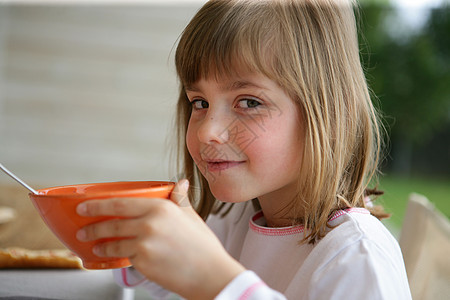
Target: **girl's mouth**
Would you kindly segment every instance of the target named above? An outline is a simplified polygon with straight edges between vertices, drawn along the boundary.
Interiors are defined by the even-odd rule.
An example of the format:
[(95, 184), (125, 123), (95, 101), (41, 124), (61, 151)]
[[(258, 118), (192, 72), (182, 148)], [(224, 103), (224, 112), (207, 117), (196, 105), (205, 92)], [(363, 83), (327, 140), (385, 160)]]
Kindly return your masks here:
[(221, 161), (206, 161), (207, 165), (207, 170), (210, 172), (217, 172), (226, 170), (237, 166), (245, 162), (243, 161), (223, 161), (219, 160)]

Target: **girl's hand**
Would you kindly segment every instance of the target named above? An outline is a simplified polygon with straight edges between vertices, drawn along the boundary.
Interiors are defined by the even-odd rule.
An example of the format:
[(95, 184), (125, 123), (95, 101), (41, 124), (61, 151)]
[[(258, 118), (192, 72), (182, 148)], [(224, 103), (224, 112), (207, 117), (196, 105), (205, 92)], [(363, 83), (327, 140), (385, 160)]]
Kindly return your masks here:
[(117, 198), (104, 200), (92, 200), (81, 203), (77, 208), (77, 212), (83, 216), (118, 216), (127, 218), (101, 222), (84, 227), (77, 234), (78, 240), (89, 241), (113, 237), (127, 237), (125, 239), (97, 244), (94, 248), (94, 254), (103, 257), (128, 257), (136, 269), (150, 280), (188, 299), (213, 299), (235, 276), (246, 270), (228, 254), (214, 234), (193, 209), (187, 196), (189, 184), (187, 180), (182, 180), (175, 186), (170, 199)]

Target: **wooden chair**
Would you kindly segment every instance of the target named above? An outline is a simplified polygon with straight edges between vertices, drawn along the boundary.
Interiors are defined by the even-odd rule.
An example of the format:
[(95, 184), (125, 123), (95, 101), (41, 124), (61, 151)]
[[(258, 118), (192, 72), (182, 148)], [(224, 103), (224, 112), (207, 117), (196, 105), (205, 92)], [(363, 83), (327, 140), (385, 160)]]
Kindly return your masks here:
[(427, 198), (418, 194), (410, 194), (409, 201), (399, 240), (400, 246), (402, 250), (411, 291), (414, 300), (441, 299), (450, 299), (450, 224), (449, 219), (436, 209), (433, 204), (429, 202)]

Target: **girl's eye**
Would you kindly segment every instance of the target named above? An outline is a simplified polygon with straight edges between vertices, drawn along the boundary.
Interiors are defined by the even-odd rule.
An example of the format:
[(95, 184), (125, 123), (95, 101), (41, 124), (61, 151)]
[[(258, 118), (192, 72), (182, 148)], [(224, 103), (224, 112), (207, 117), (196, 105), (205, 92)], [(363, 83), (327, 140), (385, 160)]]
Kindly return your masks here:
[(196, 99), (198, 100), (193, 100), (191, 103), (194, 109), (204, 109), (209, 107), (209, 103), (207, 101), (200, 99)]
[(244, 99), (239, 101), (238, 106), (240, 108), (255, 108), (262, 104), (258, 101), (254, 99)]

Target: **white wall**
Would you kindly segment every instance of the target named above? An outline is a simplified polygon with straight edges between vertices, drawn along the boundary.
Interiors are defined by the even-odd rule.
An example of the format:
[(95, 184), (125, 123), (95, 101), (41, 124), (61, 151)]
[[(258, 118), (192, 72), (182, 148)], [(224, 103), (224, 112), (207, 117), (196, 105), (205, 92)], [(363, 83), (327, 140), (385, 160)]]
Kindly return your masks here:
[[(0, 162), (28, 182), (38, 187), (77, 183), (128, 180), (166, 180), (175, 175), (169, 169), (169, 151), (164, 140), (171, 134), (178, 88), (173, 62), (176, 40), (201, 3), (197, 2), (184, 4), (110, 5), (0, 5)], [(0, 173), (0, 183), (14, 183), (5, 175)]]

